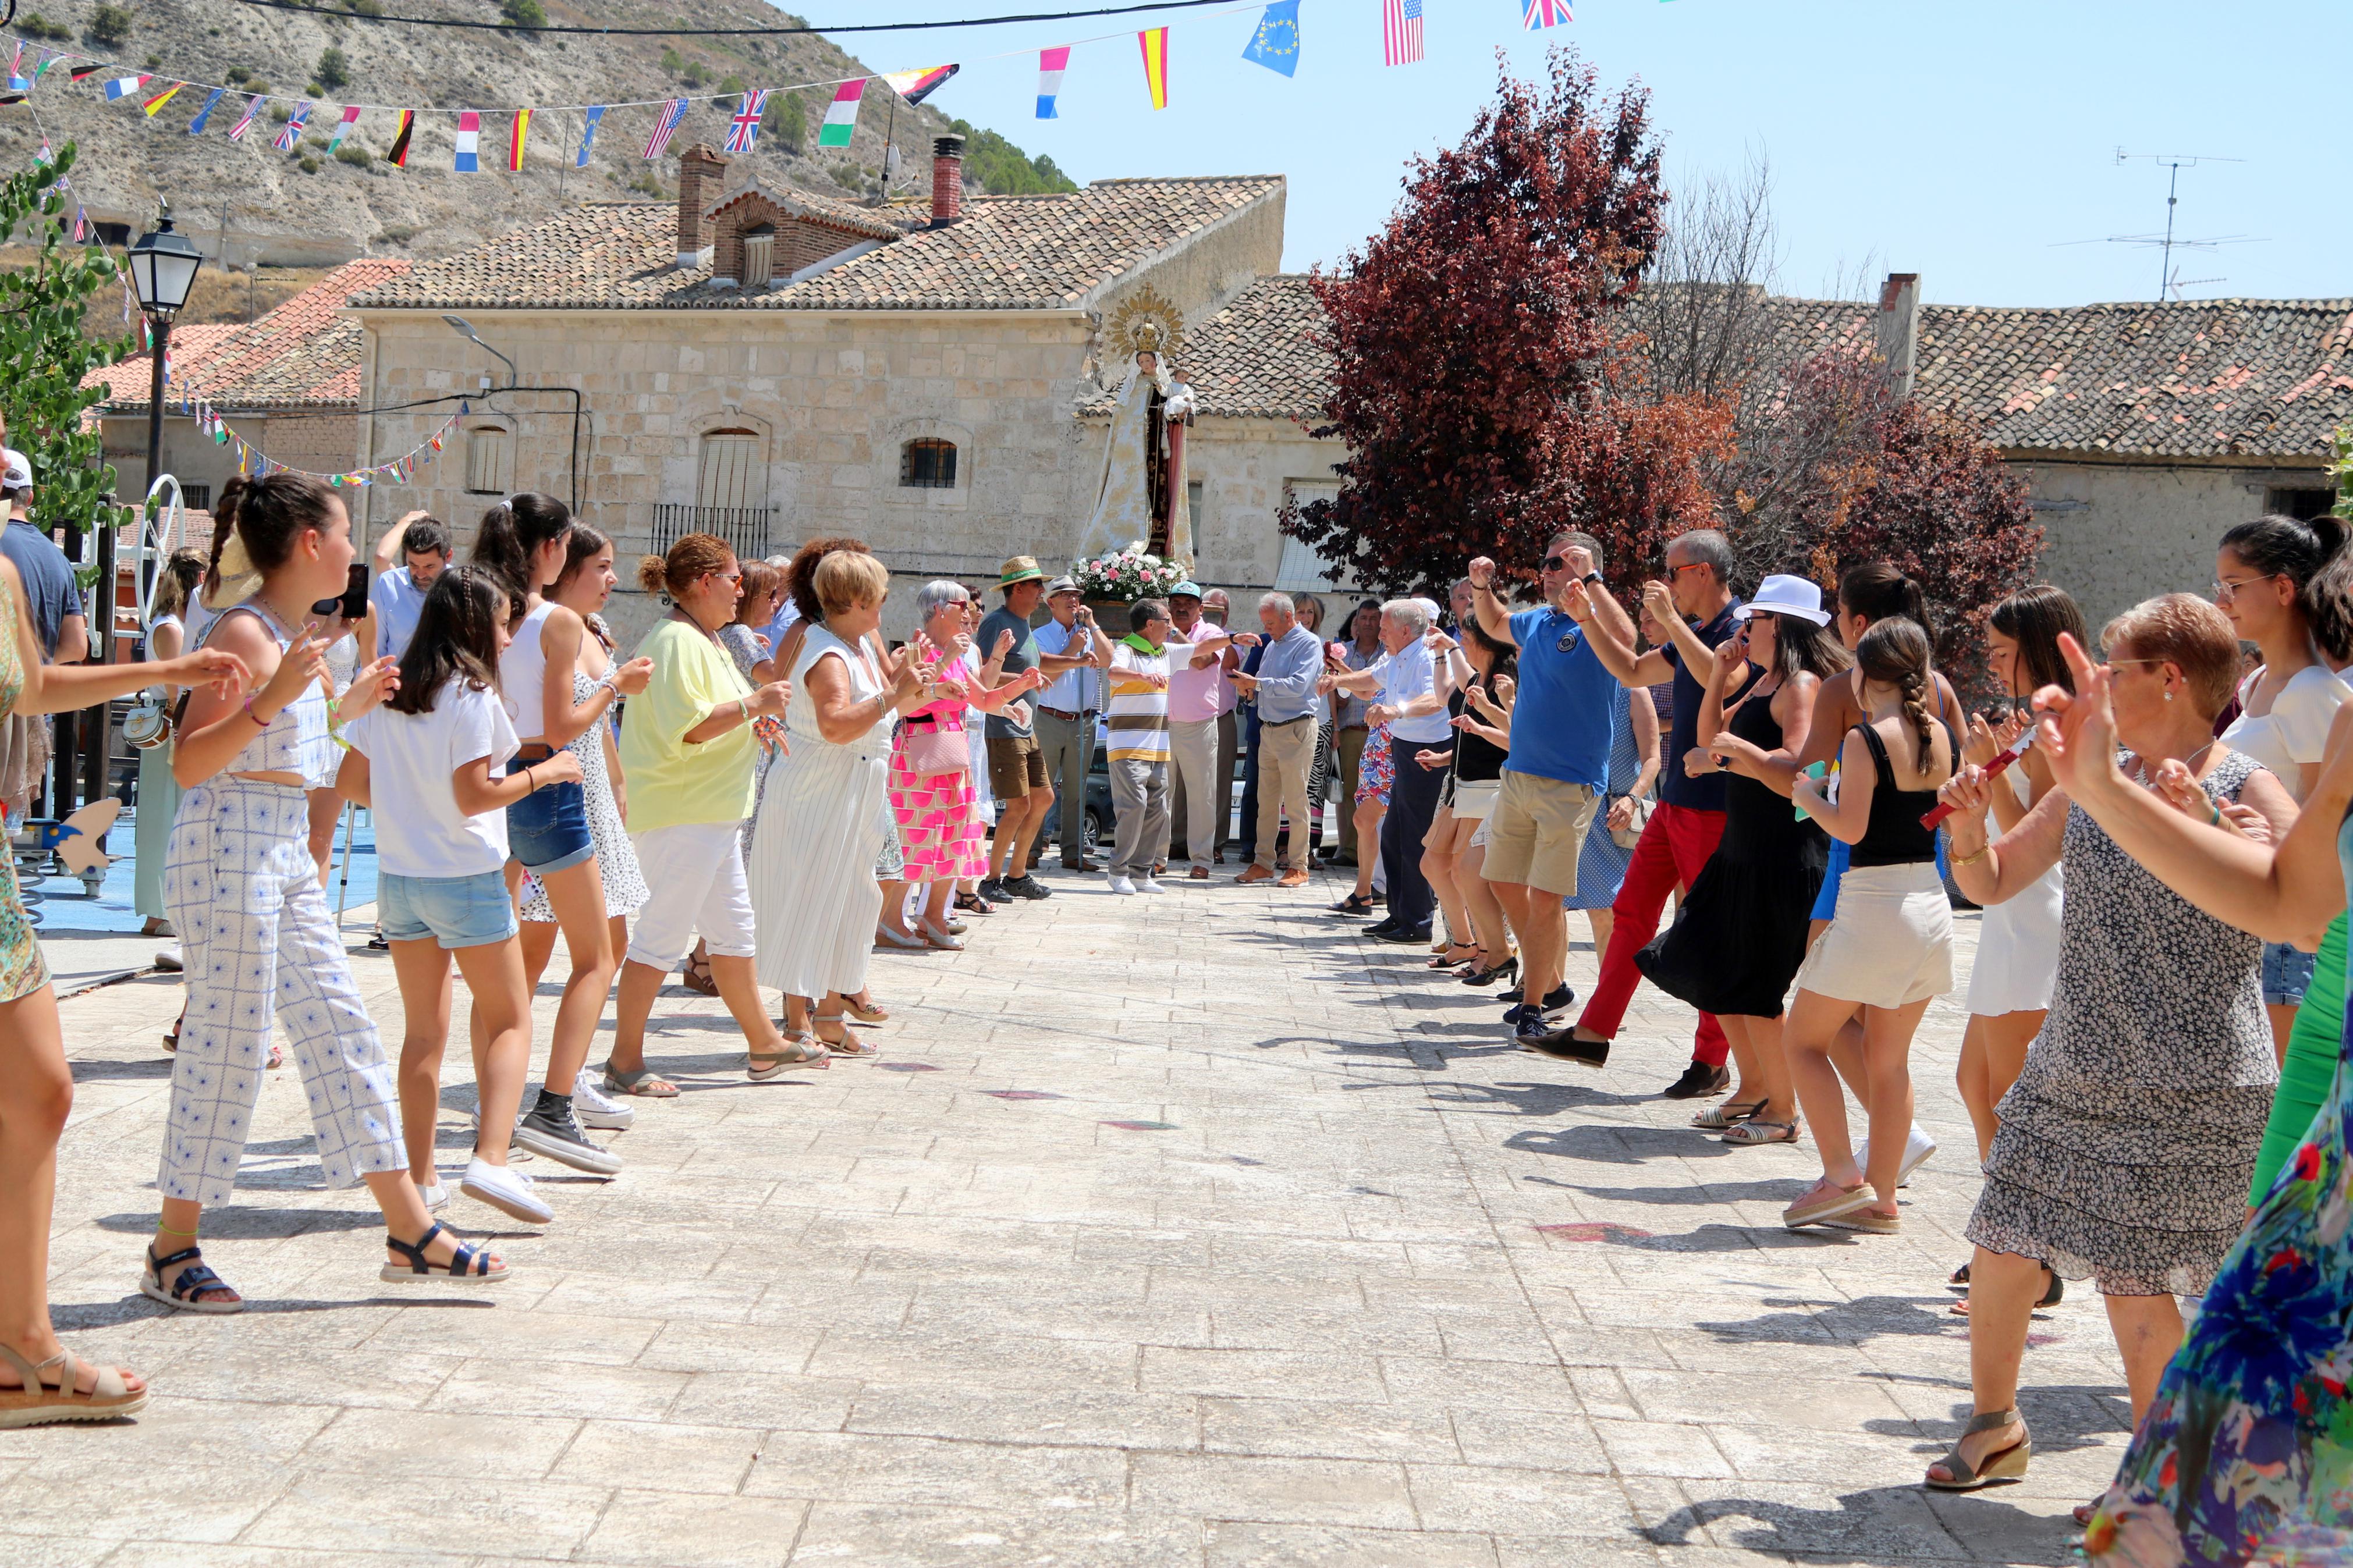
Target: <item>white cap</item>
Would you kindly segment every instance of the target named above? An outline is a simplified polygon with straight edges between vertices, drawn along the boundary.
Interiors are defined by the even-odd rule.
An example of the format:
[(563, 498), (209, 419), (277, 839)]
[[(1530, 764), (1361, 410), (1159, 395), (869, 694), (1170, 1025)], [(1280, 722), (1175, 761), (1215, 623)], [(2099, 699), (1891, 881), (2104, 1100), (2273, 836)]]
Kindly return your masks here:
[(33, 482), (29, 462), (25, 455), (14, 449), (0, 448), (0, 464), (5, 464), (5, 471), (0, 471), (0, 489), (16, 489), (31, 488)]
[(1746, 620), (1754, 613), (1762, 612), (1801, 618), (1818, 626), (1826, 625), (1831, 616), (1821, 609), (1821, 589), (1810, 580), (1789, 574), (1771, 574), (1763, 579), (1755, 596), (1735, 612), (1736, 619)]

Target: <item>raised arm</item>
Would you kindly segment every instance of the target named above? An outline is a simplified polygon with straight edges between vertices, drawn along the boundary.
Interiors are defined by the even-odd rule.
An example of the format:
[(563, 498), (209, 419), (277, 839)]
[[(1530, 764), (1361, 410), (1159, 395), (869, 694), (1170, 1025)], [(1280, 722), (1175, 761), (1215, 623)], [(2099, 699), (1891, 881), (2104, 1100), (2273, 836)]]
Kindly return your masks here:
[[(2337, 710), (2313, 792), (2282, 840), (2264, 846), (2215, 822), (2196, 820), (2126, 780), (2116, 763), (2105, 667), (2094, 665), (2071, 637), (2062, 634), (2061, 647), (2074, 672), (2075, 694), (2048, 687), (2035, 698), (2043, 716), (2041, 740), (2061, 785), (2045, 801), (2071, 795), (2135, 860), (2188, 901), (2218, 920), (2267, 940), (2313, 946), (2348, 900), (2335, 842), (2353, 792), (2353, 704)], [(2276, 806), (2267, 792), (2253, 787), (2242, 792), (2248, 804), (2275, 821)]]
[(389, 528), (376, 544), (374, 553), (374, 568), (379, 576), (401, 563), (404, 552), (402, 548), (407, 530), (414, 521), (430, 515), (427, 510), (417, 510), (405, 514)]
[(1987, 778), (1979, 767), (1965, 766), (1939, 789), (1939, 801), (1954, 808), (1945, 824), (1950, 843), (1949, 867), (1956, 885), (1972, 901), (1985, 907), (2006, 901), (2039, 880), (2061, 859), (2069, 797), (2063, 788), (2049, 790), (2014, 827), (1992, 841), (1989, 839), (1986, 816), (1993, 790), (2009, 786)]
[[(0, 556), (0, 583), (15, 601), (17, 661), (23, 672), (24, 686), (11, 711), (28, 715), (69, 711), (127, 695), (160, 681), (174, 686), (206, 688), (219, 694), (223, 703), (236, 703), (253, 678), (249, 664), (227, 648), (207, 647), (168, 659), (111, 665), (44, 665), (35, 635), (29, 605), (15, 564)], [(206, 697), (202, 689), (191, 698), (192, 705)]]
[(1473, 614), (1489, 636), (1514, 647), (1519, 646), (1510, 628), (1510, 613), (1494, 588), (1496, 564), (1491, 558), (1482, 556), (1470, 563), (1468, 574), (1473, 587)]

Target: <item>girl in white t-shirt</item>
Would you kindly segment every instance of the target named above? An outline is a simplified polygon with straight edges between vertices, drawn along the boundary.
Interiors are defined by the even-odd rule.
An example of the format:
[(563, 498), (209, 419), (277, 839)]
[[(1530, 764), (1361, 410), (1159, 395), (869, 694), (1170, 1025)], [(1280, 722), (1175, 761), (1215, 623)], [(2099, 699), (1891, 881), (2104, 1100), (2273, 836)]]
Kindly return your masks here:
[[(2270, 515), (2231, 528), (2222, 537), (2216, 556), (2215, 601), (2244, 641), (2255, 643), (2264, 661), (2238, 688), (2239, 715), (2221, 733), (2221, 742), (2267, 768), (2299, 803), (2310, 792), (2337, 708), (2352, 694), (2324, 655), (2333, 653), (2340, 662), (2347, 650), (2320, 647), (2311, 584), (2345, 542), (2345, 526), (2333, 517), (2304, 521)], [(2315, 973), (2315, 955), (2284, 943), (2264, 944), (2263, 994), (2280, 1059), (2284, 1064), (2297, 1010)]]
[(518, 1219), (543, 1224), (553, 1217), (528, 1179), (507, 1169), (508, 1147), (529, 1069), (530, 1018), (518, 927), (503, 869), (509, 856), (505, 807), (541, 787), (581, 779), (578, 759), (565, 752), (509, 776), (500, 771), (520, 746), (498, 688), (499, 656), (507, 644), (508, 590), (486, 570), (446, 569), (425, 596), (415, 635), (402, 658), (398, 694), (346, 728), (338, 790), (365, 806), (379, 794), (399, 809), (398, 832), (379, 835), (379, 915), (391, 952), (406, 1016), (398, 1083), (411, 1175), (429, 1208), (445, 1201), (434, 1163), (439, 1070), (449, 1031), (451, 956), (467, 980), (487, 1035), (477, 1066), (480, 1113), (475, 1149), (459, 1190)]

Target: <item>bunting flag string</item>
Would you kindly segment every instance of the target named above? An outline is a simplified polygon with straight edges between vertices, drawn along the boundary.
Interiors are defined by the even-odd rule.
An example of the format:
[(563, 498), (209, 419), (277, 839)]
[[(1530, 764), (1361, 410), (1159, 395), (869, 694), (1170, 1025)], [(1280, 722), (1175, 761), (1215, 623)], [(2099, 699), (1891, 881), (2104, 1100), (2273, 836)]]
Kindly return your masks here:
[(605, 110), (604, 106), (591, 106), (586, 110), (584, 131), (575, 159), (575, 167), (585, 168), (588, 166), (596, 132)]
[(1039, 78), (1037, 100), (1037, 119), (1058, 119), (1057, 101), (1071, 52), (1070, 47), (1057, 47), (1039, 50)]
[(1155, 111), (1165, 110), (1167, 104), (1168, 27), (1164, 26), (1137, 33), (1149, 92)]
[(313, 103), (309, 100), (300, 100), (273, 142), (274, 149), (280, 151), (291, 150), (298, 142), (304, 131)]
[(824, 147), (846, 147), (851, 143), (866, 79), (862, 78), (840, 83), (828, 108), (818, 138), (818, 145)]

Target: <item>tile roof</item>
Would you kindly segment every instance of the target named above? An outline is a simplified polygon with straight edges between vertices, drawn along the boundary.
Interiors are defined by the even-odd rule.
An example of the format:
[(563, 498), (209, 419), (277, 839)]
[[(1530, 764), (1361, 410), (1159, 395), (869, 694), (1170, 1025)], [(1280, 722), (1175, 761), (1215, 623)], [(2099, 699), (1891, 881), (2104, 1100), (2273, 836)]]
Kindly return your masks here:
[(942, 230), (925, 227), (797, 284), (744, 291), (708, 289), (709, 270), (676, 268), (676, 209), (670, 204), (590, 204), (455, 257), (427, 262), (353, 299), (354, 306), (419, 309), (609, 309), (1038, 310), (1080, 308), (1091, 293), (1170, 246), (1283, 190), (1282, 176), (1100, 181), (1074, 194), (971, 198), (959, 222)]
[(928, 197), (918, 207), (913, 204), (875, 209), (825, 196), (778, 183), (761, 180), (756, 174), (708, 207), (704, 216), (713, 218), (747, 197), (758, 195), (786, 213), (800, 216), (865, 237), (895, 239), (920, 223), (929, 224)]
[[(2334, 429), (2353, 421), (2353, 300), (2224, 300), (2107, 304), (2031, 310), (1928, 305), (1922, 309), (1915, 360), (1915, 395), (1927, 405), (1955, 412), (2003, 450), (2159, 458), (2310, 459), (2326, 452)], [(1265, 278), (1189, 334), (1183, 356), (1204, 413), (1313, 419), (1320, 416), (1331, 359), (1320, 341), (1322, 315), (1303, 277)], [(1871, 351), (1875, 310), (1870, 304), (1772, 297), (1762, 359), (1768, 372), (1834, 348)], [(1106, 394), (1082, 405), (1082, 413), (1108, 413)]]
[[(343, 302), (353, 293), (376, 287), (407, 271), (413, 263), (404, 258), (364, 258), (344, 264), (249, 324), (194, 324), (174, 330), (170, 342), (174, 383), (184, 377), (224, 411), (356, 407), (359, 395), (362, 330), (343, 312)], [(152, 374), (149, 354), (143, 353), (92, 375), (109, 388), (108, 412), (145, 410)]]
[[(1331, 353), (1324, 340), (1324, 318), (1304, 275), (1285, 275), (1261, 277), (1221, 310), (1187, 329), (1176, 360), (1195, 392), (1198, 412), (1206, 416), (1319, 420), (1331, 374)], [(1082, 414), (1109, 416), (1115, 396), (1108, 390), (1082, 404)]]
[[(1928, 305), (1922, 308), (1916, 345), (1915, 395), (1924, 404), (1957, 414), (2004, 451), (2159, 458), (2311, 458), (2327, 451), (2332, 431), (2353, 419), (2353, 300), (2260, 300), (2232, 299), (2025, 309)], [(1873, 310), (1864, 304), (1774, 298), (1770, 361), (1791, 365), (1826, 348), (1872, 346)]]

